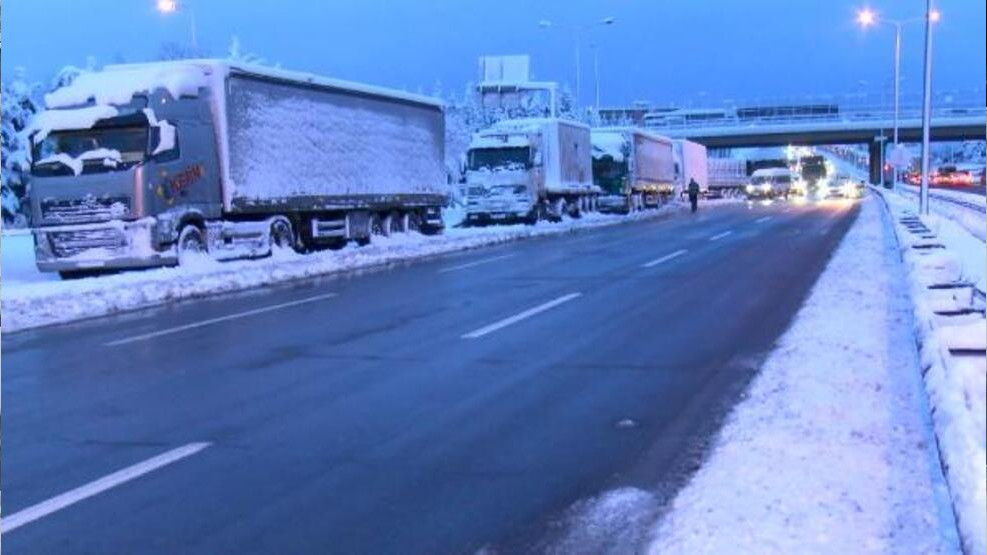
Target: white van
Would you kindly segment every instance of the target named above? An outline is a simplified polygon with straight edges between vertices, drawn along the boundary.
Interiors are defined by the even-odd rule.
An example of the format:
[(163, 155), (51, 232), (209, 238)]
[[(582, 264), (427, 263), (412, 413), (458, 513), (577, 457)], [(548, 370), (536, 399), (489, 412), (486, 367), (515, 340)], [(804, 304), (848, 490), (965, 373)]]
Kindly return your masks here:
[(791, 191), (794, 180), (793, 172), (786, 168), (769, 168), (756, 170), (752, 175), (750, 182), (745, 186), (745, 191), (748, 198), (777, 198), (788, 197)]

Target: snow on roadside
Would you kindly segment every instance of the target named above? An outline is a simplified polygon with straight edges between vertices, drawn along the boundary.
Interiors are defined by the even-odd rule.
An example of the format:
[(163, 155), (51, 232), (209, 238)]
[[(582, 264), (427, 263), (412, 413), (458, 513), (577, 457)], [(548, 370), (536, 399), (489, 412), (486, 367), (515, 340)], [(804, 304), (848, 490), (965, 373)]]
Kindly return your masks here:
[(883, 224), (879, 201), (870, 197), (863, 202), (860, 216), (833, 256), (795, 320), (764, 363), (745, 400), (734, 409), (707, 461), (678, 495), (656, 528), (650, 551), (654, 553), (848, 553), (866, 551), (933, 553), (958, 551), (958, 541), (937, 458), (913, 337), (908, 290), (890, 231)]
[[(925, 381), (942, 462), (966, 553), (984, 553), (987, 549), (987, 477), (984, 472), (987, 456), (987, 360), (981, 355), (987, 345), (984, 313), (967, 310), (978, 304), (967, 288), (930, 290), (929, 285), (973, 281), (982, 290), (987, 246), (949, 219), (935, 214), (919, 217), (913, 211), (914, 203), (893, 193), (881, 192), (893, 216), (905, 264), (909, 271), (915, 319), (915, 336), (920, 346)], [(931, 244), (946, 247), (927, 248)]]
[[(173, 301), (241, 290), (305, 278), (482, 247), (526, 238), (557, 234), (648, 219), (683, 210), (682, 204), (674, 203), (661, 210), (640, 212), (629, 216), (595, 214), (559, 223), (542, 222), (533, 226), (515, 225), (474, 228), (451, 228), (437, 236), (408, 235), (390, 238), (375, 237), (371, 245), (364, 247), (350, 246), (337, 251), (324, 251), (303, 255), (284, 251), (266, 259), (225, 262), (206, 260), (192, 266), (136, 271), (79, 280), (61, 281), (49, 274), (42, 274), (33, 269), (33, 253), (29, 252), (30, 237), (19, 237), (20, 244), (10, 249), (9, 268), (7, 250), (3, 248), (3, 282), (0, 288), (0, 311), (3, 315), (3, 333), (143, 308)], [(728, 200), (705, 202), (708, 207), (732, 203)]]

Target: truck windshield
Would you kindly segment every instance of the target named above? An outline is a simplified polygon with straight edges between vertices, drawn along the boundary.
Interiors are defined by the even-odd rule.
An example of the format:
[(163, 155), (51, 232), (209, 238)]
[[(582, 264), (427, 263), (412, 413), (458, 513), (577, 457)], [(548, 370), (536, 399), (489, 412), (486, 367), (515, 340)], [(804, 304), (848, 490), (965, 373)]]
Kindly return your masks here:
[[(143, 125), (96, 127), (84, 130), (56, 131), (51, 133), (35, 147), (32, 173), (39, 176), (66, 175), (77, 173), (96, 173), (127, 169), (141, 162), (146, 158), (148, 141), (148, 127)], [(78, 171), (72, 165), (77, 165)]]
[(621, 194), (628, 175), (628, 165), (626, 161), (616, 162), (609, 156), (605, 156), (601, 158), (593, 158), (592, 167), (594, 184), (598, 186), (609, 194)]
[(509, 147), (505, 148), (486, 148), (470, 150), (468, 160), (468, 169), (473, 171), (483, 169), (523, 169), (529, 167), (530, 163), (530, 149), (527, 147)]

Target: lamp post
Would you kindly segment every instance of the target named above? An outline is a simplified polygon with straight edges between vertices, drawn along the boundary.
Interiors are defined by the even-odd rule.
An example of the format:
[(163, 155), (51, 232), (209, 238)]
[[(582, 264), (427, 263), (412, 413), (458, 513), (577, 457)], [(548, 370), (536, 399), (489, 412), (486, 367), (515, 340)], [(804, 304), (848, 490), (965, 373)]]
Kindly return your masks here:
[(178, 0), (157, 0), (156, 7), (159, 12), (166, 15), (182, 11), (186, 12), (189, 17), (191, 46), (196, 56), (198, 56), (199, 49), (198, 47), (196, 23), (194, 11), (187, 1), (183, 1), (180, 5)]
[[(539, 21), (538, 26), (543, 29), (558, 28), (574, 30), (576, 35), (575, 50), (576, 84), (575, 99), (575, 105), (579, 104), (581, 92), (581, 42), (582, 34), (598, 26), (612, 26), (617, 20), (613, 17), (607, 17), (589, 24), (579, 25), (564, 25), (545, 19)], [(596, 70), (596, 84), (597, 96), (599, 89), (599, 74)]]
[[(899, 108), (901, 41), (902, 29), (904, 25), (926, 21), (934, 23), (939, 21), (941, 15), (939, 11), (931, 7), (931, 2), (928, 7), (926, 16), (901, 20), (895, 20), (880, 18), (876, 12), (867, 8), (860, 10), (857, 16), (858, 23), (865, 28), (881, 23), (892, 26), (895, 30), (894, 53), (893, 102), (893, 143), (896, 151), (899, 145)], [(893, 169), (893, 187), (897, 190), (898, 176), (897, 163)], [(882, 161), (882, 183), (884, 179), (884, 170)]]

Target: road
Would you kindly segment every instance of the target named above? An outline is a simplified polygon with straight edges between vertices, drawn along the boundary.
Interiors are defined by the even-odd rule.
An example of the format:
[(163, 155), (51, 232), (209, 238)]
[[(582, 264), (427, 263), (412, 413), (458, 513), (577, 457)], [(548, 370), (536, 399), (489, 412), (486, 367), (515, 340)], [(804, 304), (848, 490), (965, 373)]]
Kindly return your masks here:
[(373, 271), (311, 281), (3, 337), (4, 378), (3, 539), (9, 554), (51, 552), (322, 552), (433, 553), (529, 549), (542, 543), (555, 519), (577, 501), (622, 485), (673, 493), (699, 464), (704, 448), (774, 342), (785, 329), (858, 211), (850, 202), (818, 205), (726, 206), (683, 215), (510, 244)]

